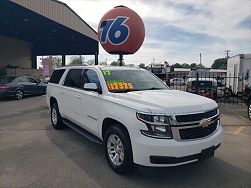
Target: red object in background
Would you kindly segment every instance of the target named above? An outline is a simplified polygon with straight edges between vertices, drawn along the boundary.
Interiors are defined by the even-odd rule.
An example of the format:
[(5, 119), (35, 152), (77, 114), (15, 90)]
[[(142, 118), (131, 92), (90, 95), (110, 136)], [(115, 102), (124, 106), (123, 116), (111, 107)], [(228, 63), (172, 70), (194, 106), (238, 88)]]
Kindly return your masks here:
[(51, 57), (46, 57), (48, 58), (43, 58), (41, 63), (43, 66), (43, 76), (50, 76), (51, 74), (52, 59)]
[(100, 42), (102, 46), (108, 53), (113, 54), (132, 54), (136, 52), (141, 46), (144, 40), (145, 35), (145, 31), (144, 24), (142, 20), (138, 14), (134, 11), (126, 7), (122, 6), (117, 6), (111, 10), (106, 13), (102, 18), (99, 24), (98, 29), (98, 37)]
[(8, 90), (10, 87), (11, 86), (0, 86), (0, 90)]

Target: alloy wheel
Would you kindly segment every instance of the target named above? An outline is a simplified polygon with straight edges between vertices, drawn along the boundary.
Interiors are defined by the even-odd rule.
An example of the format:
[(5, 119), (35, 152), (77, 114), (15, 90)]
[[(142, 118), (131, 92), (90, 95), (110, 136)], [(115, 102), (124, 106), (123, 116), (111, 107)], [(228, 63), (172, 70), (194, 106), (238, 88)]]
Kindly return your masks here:
[(19, 89), (16, 93), (16, 98), (20, 100), (21, 99), (23, 98), (23, 92), (20, 90)]
[(107, 146), (107, 151), (110, 159), (113, 164), (113, 165), (118, 166), (122, 164), (124, 160), (124, 149), (123, 144), (119, 137), (117, 135), (113, 134), (108, 137)]
[(57, 112), (55, 108), (53, 108), (51, 114), (53, 124), (56, 125), (57, 123)]

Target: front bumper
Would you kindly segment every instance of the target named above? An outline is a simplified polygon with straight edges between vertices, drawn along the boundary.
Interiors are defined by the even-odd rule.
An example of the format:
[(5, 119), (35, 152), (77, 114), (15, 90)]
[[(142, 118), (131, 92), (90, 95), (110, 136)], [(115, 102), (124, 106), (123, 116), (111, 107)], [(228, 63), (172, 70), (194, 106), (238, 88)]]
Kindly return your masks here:
[(220, 144), (222, 140), (223, 132), (222, 126), (218, 125), (217, 129), (212, 135), (208, 137), (195, 140), (187, 141), (177, 141), (173, 139), (158, 139), (147, 137), (142, 135), (138, 139), (134, 140), (132, 144), (133, 154), (134, 163), (144, 166), (166, 167), (167, 166), (176, 166), (197, 161), (201, 159), (207, 158), (208, 156), (213, 155), (214, 152)]

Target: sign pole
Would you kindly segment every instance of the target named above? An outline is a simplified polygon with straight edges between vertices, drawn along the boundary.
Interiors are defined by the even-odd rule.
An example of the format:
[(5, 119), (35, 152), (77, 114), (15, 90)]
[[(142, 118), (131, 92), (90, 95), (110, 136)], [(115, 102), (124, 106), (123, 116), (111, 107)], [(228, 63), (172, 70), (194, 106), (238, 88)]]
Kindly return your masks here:
[(123, 54), (119, 54), (119, 60), (118, 58), (119, 63), (119, 66), (123, 66)]

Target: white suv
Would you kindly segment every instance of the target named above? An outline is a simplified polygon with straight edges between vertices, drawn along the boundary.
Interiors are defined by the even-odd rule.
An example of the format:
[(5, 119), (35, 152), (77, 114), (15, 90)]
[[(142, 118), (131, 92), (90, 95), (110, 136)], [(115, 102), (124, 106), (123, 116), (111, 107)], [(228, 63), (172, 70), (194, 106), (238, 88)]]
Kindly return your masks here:
[(171, 90), (160, 80), (154, 75), (147, 70), (134, 68), (122, 67), (80, 66), (58, 68), (54, 71), (47, 87), (47, 103), (51, 110), (51, 121), (55, 129), (60, 129), (67, 125), (92, 140), (104, 144), (106, 158), (111, 168), (118, 173), (127, 173), (131, 171), (134, 163), (139, 165), (148, 166), (155, 166), (159, 167), (180, 165), (208, 158), (214, 156), (214, 151), (218, 148), (221, 142), (223, 131), (220, 125), (218, 104), (210, 99), (185, 92), (175, 90)]

